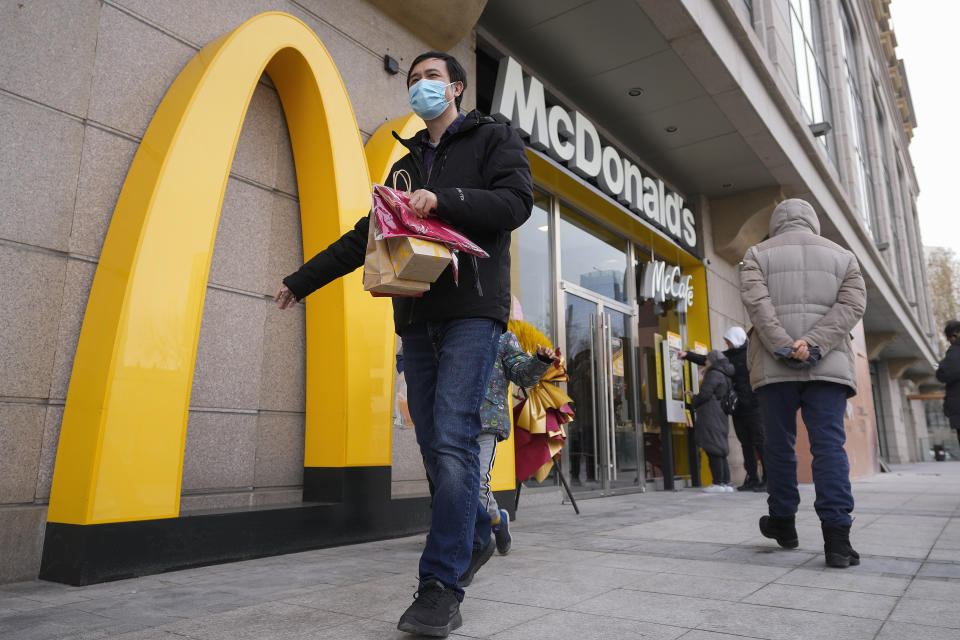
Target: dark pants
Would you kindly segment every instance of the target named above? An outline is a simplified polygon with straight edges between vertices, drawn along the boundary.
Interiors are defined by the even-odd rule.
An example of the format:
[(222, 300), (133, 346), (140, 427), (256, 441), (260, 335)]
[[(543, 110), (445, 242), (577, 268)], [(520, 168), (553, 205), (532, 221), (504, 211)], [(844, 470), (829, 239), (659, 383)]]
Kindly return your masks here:
[(421, 584), (435, 578), (462, 596), (458, 581), (469, 565), (474, 546), (485, 544), (491, 534), (491, 518), (478, 499), (480, 480), (479, 446), (477, 439), (481, 430), (480, 410), (498, 348), (502, 325), (493, 319), (468, 318), (412, 325), (402, 332), (405, 377), (408, 391), (408, 405), (427, 474), (434, 487), (430, 531), (419, 565), (419, 577)]
[[(745, 467), (748, 479), (759, 480), (757, 462), (758, 456), (762, 465), (763, 463), (763, 450), (764, 442), (762, 416), (759, 407), (737, 411), (733, 416), (734, 429), (742, 449)], [(766, 466), (763, 465), (764, 473), (766, 473)]]
[(960, 414), (956, 414), (948, 416), (949, 423), (951, 428), (957, 432), (958, 442), (960, 442)]
[(713, 477), (714, 484), (730, 484), (730, 471), (728, 462), (726, 456), (712, 455), (708, 453), (707, 455), (710, 470)]
[(849, 463), (844, 449), (845, 435), (843, 419), (847, 400), (847, 387), (836, 383), (813, 381), (769, 384), (758, 389), (765, 432), (765, 456), (769, 515), (776, 517), (791, 517), (796, 514), (800, 501), (798, 489), (796, 447), (797, 410), (800, 410), (808, 435), (813, 458), (812, 471), (816, 494), (814, 507), (822, 523), (832, 526), (850, 526), (854, 504), (849, 477)]

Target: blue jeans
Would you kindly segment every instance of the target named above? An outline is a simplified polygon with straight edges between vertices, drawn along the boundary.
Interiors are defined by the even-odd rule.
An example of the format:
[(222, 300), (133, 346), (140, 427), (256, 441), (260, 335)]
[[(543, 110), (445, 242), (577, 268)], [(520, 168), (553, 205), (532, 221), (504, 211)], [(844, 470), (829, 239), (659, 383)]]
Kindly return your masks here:
[(816, 495), (814, 507), (822, 523), (832, 526), (850, 526), (854, 503), (849, 476), (849, 462), (844, 448), (845, 434), (843, 419), (847, 401), (847, 387), (840, 384), (820, 381), (775, 383), (757, 389), (765, 426), (764, 459), (766, 469), (769, 515), (776, 517), (793, 517), (797, 512), (800, 501), (798, 489), (796, 447), (797, 410), (799, 409), (807, 431), (813, 458), (812, 471)]
[(405, 376), (408, 393), (408, 405), (426, 470), (434, 486), (430, 531), (419, 565), (420, 584), (435, 579), (454, 590), (461, 599), (464, 594), (457, 581), (468, 567), (474, 547), (486, 544), (491, 534), (491, 518), (478, 499), (480, 479), (479, 445), (477, 439), (481, 430), (480, 411), (504, 326), (496, 320), (485, 318), (467, 318), (411, 325), (402, 331)]

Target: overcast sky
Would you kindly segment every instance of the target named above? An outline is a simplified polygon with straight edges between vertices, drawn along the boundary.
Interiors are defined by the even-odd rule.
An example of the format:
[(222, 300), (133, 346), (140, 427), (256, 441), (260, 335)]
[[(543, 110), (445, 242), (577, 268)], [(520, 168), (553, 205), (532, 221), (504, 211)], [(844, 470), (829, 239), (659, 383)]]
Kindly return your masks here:
[(895, 54), (904, 61), (918, 125), (909, 148), (919, 183), (918, 211), (924, 246), (949, 246), (960, 255), (960, 209), (957, 205), (957, 191), (960, 187), (960, 93), (956, 71), (960, 50), (956, 28), (960, 21), (960, 3), (956, 0), (894, 0), (890, 5), (892, 24), (898, 43)]

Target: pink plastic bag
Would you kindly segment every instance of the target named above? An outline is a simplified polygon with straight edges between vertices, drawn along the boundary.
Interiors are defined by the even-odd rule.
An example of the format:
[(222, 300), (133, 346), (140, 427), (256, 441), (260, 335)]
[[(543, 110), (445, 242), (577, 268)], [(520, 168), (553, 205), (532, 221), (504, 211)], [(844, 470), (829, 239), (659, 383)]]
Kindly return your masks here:
[(409, 196), (401, 191), (377, 184), (373, 186), (373, 209), (378, 220), (380, 232), (384, 238), (405, 236), (422, 238), (442, 243), (452, 251), (459, 251), (483, 258), (489, 257), (485, 251), (449, 224), (435, 217), (419, 218), (409, 209)]

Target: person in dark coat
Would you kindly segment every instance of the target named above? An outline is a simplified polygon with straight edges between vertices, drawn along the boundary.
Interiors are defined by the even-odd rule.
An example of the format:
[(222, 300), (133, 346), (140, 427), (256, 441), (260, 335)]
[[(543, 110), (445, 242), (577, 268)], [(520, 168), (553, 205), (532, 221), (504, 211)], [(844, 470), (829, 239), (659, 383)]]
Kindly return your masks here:
[(937, 379), (945, 384), (945, 398), (943, 407), (944, 413), (948, 418), (951, 428), (957, 431), (958, 439), (960, 441), (960, 321), (952, 320), (945, 325), (944, 333), (950, 345), (943, 359), (939, 364), (936, 374)]
[[(430, 51), (413, 59), (407, 78), (410, 108), (425, 121), (427, 127), (410, 139), (397, 139), (410, 151), (393, 165), (391, 173), (403, 168), (411, 177), (409, 208), (420, 218), (435, 216), (457, 228), (488, 253), (489, 258), (460, 261), (459, 287), (450, 266), (420, 298), (393, 298), (395, 331), (402, 339), (409, 408), (428, 477), (435, 487), (429, 535), (419, 563), (419, 586), (412, 605), (401, 615), (398, 630), (443, 638), (462, 624), (460, 605), (466, 584), (495, 551), (490, 515), (478, 500), (480, 470), (478, 437), (481, 431), (480, 408), (510, 311), (510, 234), (530, 217), (533, 201), (532, 179), (524, 145), (516, 130), (476, 111), (458, 113), (468, 76), (459, 61), (446, 53)], [(369, 219), (366, 215), (349, 231), (286, 278), (274, 298), (280, 309), (288, 308), (314, 291), (364, 265)]]
[[(741, 445), (746, 473), (745, 481), (737, 490), (762, 492), (766, 490), (766, 479), (758, 473), (758, 459), (763, 469), (763, 427), (759, 404), (750, 384), (747, 363), (748, 338), (744, 329), (738, 326), (733, 326), (726, 331), (724, 338), (728, 348), (722, 353), (734, 367), (733, 383), (738, 399), (737, 407), (732, 415), (735, 433)], [(701, 366), (705, 364), (706, 356), (691, 352), (681, 352), (680, 357)]]
[(724, 355), (717, 350), (711, 350), (705, 358), (706, 368), (699, 393), (695, 395), (688, 391), (688, 396), (694, 412), (694, 435), (697, 444), (707, 455), (714, 484), (704, 487), (703, 491), (711, 493), (734, 492), (730, 482), (729, 466), (726, 459), (729, 452), (728, 434), (729, 421), (721, 406), (720, 400), (728, 394), (733, 383), (734, 367)]

